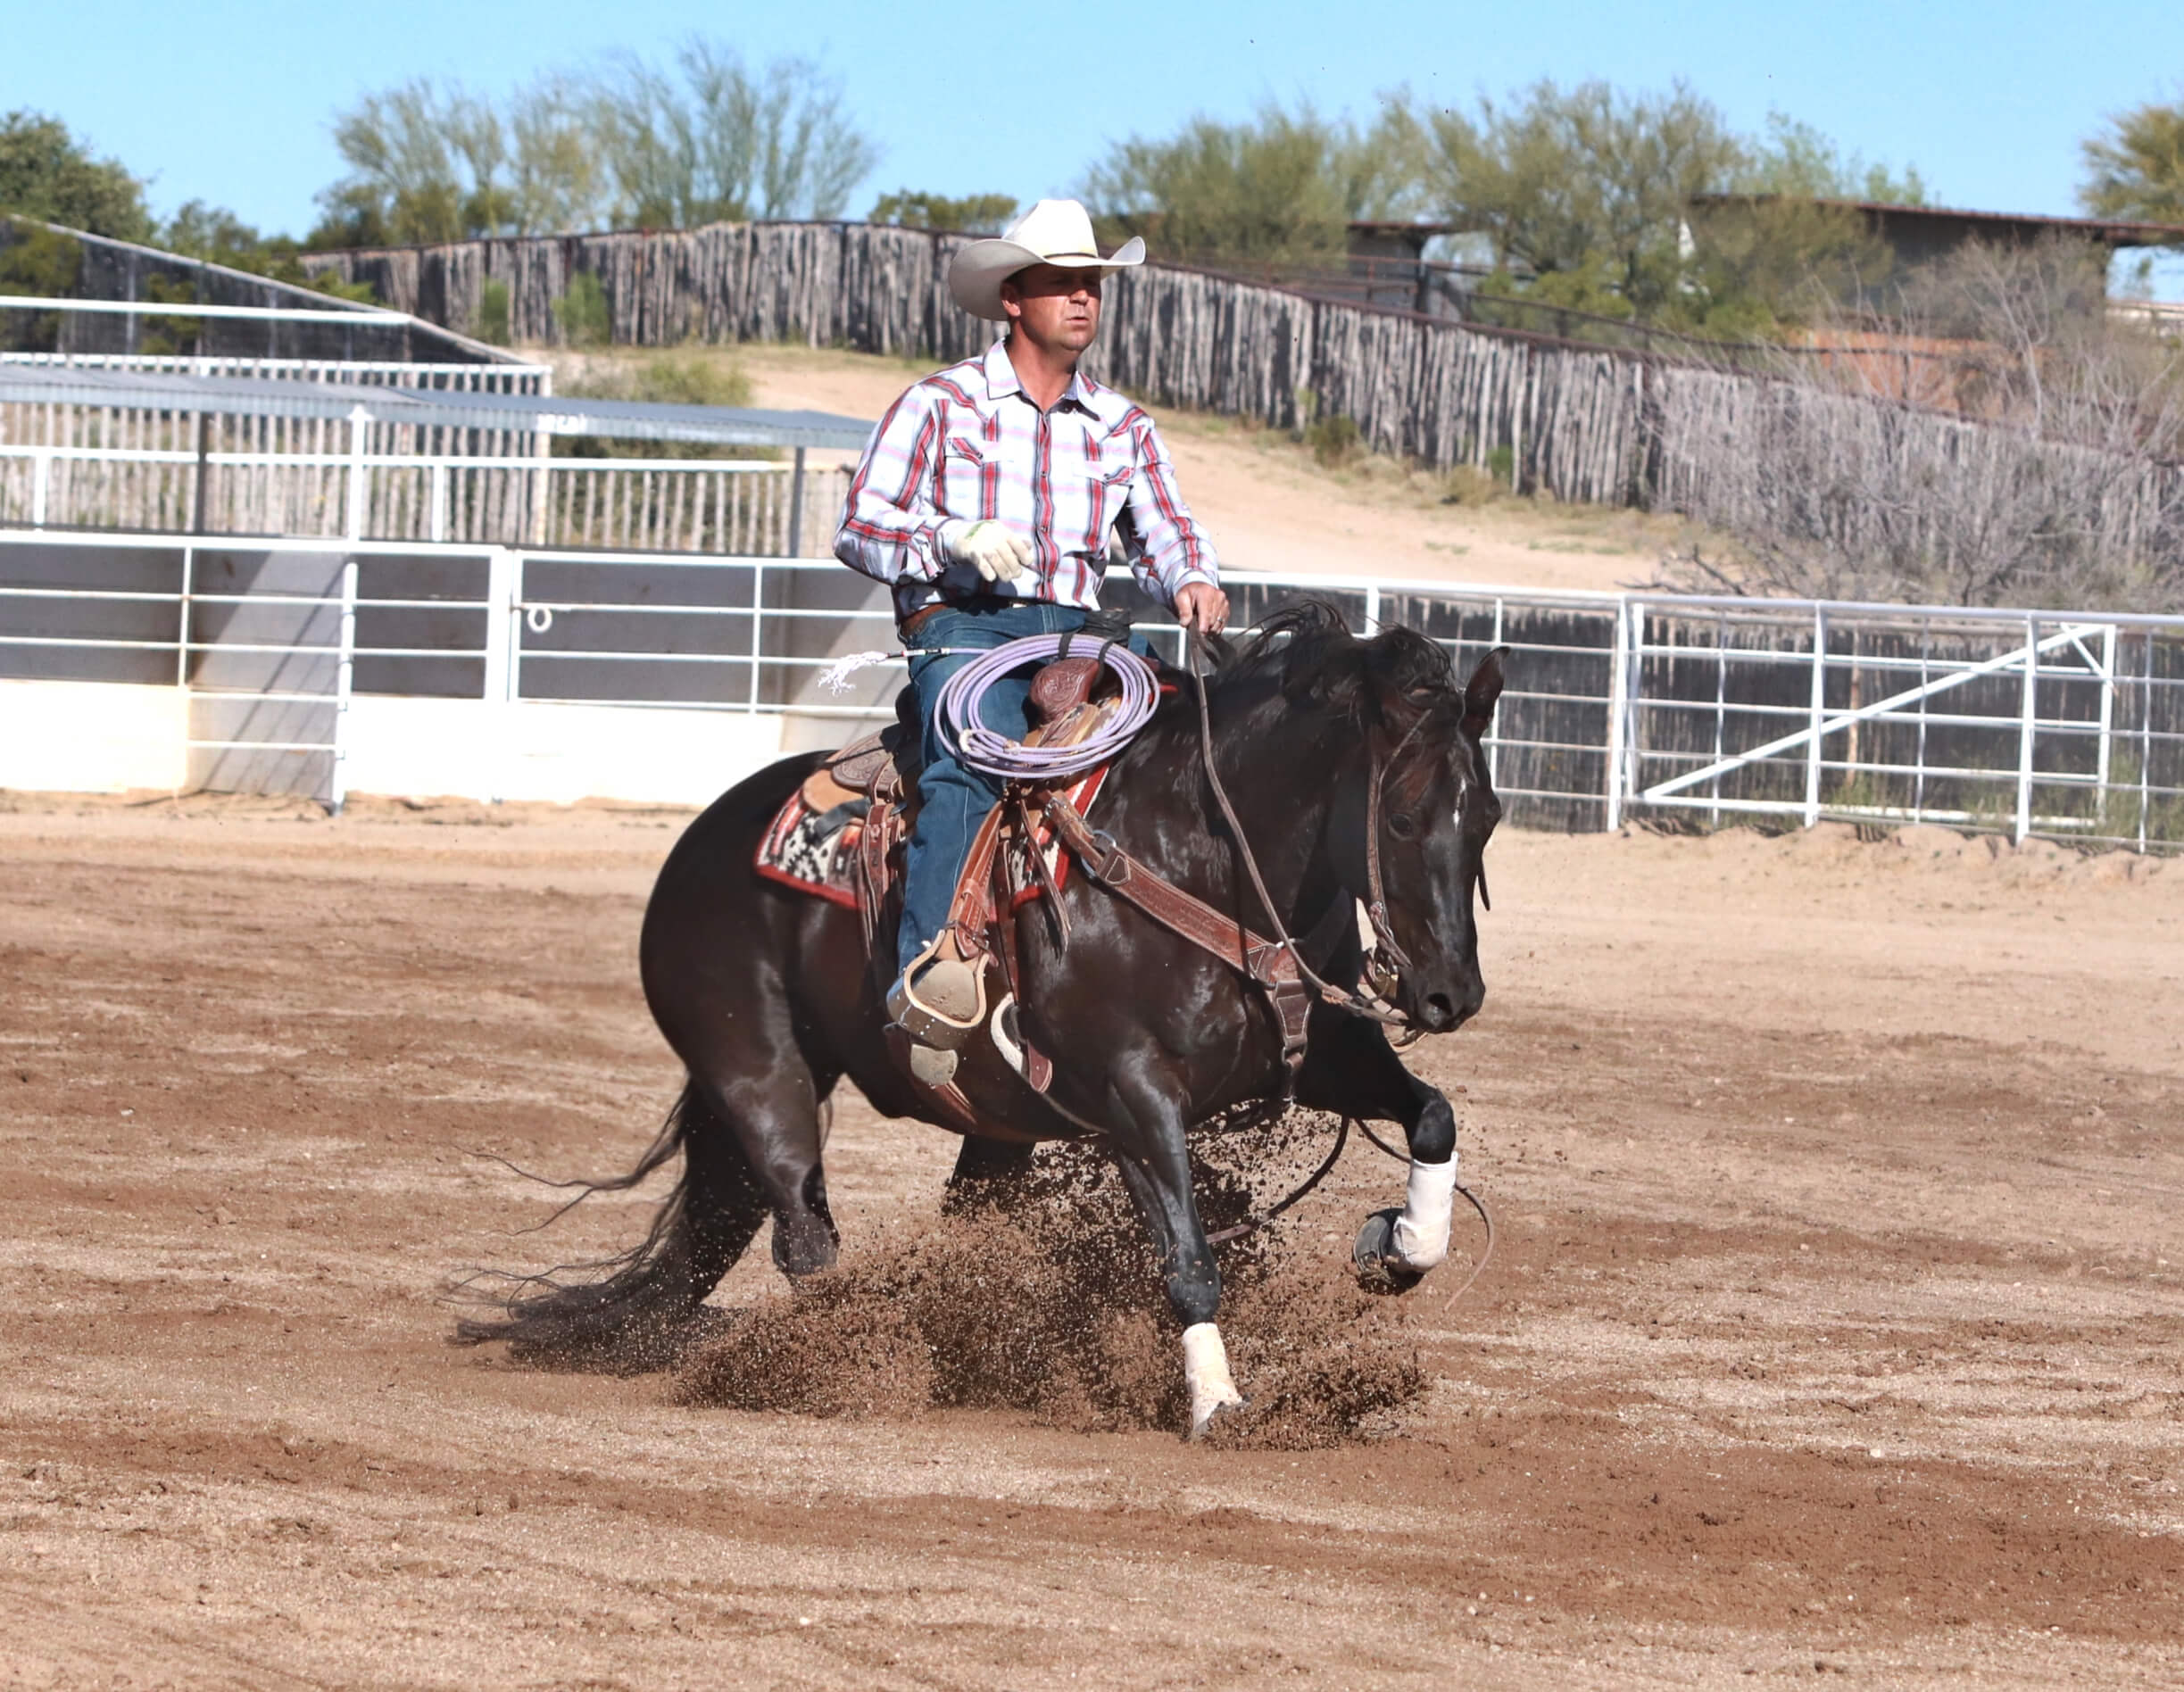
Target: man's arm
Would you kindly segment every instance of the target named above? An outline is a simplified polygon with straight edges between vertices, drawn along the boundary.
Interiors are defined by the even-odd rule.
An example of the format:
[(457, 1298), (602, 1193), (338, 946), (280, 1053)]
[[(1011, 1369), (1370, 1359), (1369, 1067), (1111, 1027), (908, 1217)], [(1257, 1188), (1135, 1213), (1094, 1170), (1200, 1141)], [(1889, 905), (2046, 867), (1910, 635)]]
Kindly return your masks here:
[(835, 556), (843, 563), (882, 582), (936, 580), (945, 568), (946, 555), (939, 533), (943, 521), (934, 499), (934, 481), (940, 453), (942, 421), (937, 400), (916, 386), (900, 398), (881, 420), (853, 477), (834, 544)]
[(1130, 549), (1132, 568), (1142, 588), (1174, 606), (1180, 621), (1218, 631), (1225, 618), (1228, 602), (1218, 584), (1218, 562), (1211, 544), (1180, 496), (1173, 463), (1151, 419), (1140, 412), (1134, 425), (1138, 465), (1130, 485), (1127, 506), (1136, 545)]

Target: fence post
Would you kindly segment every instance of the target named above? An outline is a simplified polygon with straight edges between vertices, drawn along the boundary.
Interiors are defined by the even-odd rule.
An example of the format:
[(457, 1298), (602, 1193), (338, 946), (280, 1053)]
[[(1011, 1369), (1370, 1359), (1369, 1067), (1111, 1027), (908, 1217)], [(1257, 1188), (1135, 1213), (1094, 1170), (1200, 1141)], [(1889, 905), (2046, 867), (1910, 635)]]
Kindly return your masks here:
[(2097, 769), (2096, 825), (2105, 825), (2107, 816), (2107, 792), (2112, 773), (2112, 743), (2116, 690), (2117, 626), (2111, 623), (2103, 629), (2101, 668), (2101, 686)]
[(192, 533), (202, 535), (207, 532), (207, 507), (211, 413), (199, 412), (196, 417), (195, 437), (195, 454), (192, 488)]
[(2019, 757), (2014, 833), (2015, 842), (2022, 845), (2030, 832), (2034, 745), (2037, 675), (2039, 665), (2039, 618), (2028, 616), (2026, 625), (2025, 667), (2022, 699)]
[(790, 558), (801, 558), (801, 552), (806, 488), (806, 449), (801, 446), (794, 449), (787, 552)]
[(177, 686), (187, 690), (189, 676), (190, 634), (192, 617), (192, 593), (194, 583), (194, 547), (186, 545), (182, 552), (180, 593), (179, 596)]
[(747, 708), (750, 714), (756, 715), (760, 705), (763, 621), (763, 590), (765, 576), (763, 562), (754, 557), (752, 563), (752, 594), (751, 646), (751, 668)]
[[(1488, 781), (1491, 787), (1499, 782), (1498, 756), (1503, 712), (1498, 709), (1491, 718), (1484, 742), (1488, 761)], [(1494, 601), (1494, 623), (1490, 651), (1499, 650), (1504, 644), (1506, 601), (1498, 595)], [(1378, 591), (1376, 585), (1370, 592), (1370, 601), (1377, 610)]]
[(443, 460), (435, 460), (429, 471), (429, 502), (428, 537), (434, 543), (443, 543), (446, 540), (447, 521), (448, 465)]
[(1378, 634), (1381, 628), (1382, 599), (1379, 584), (1375, 581), (1368, 584), (1365, 590), (1363, 608), (1363, 634), (1368, 638)]
[(367, 473), (364, 454), (369, 412), (361, 405), (352, 410), (348, 419), (348, 455), (345, 535), (351, 541), (361, 540), (363, 534)]
[(552, 498), (548, 484), (552, 477), (552, 435), (534, 431), (531, 439), (531, 456), (537, 460), (537, 468), (531, 472), (531, 486), (527, 490), (531, 497), (524, 507), (524, 543), (528, 546), (546, 546), (546, 525)]
[(1824, 608), (1814, 606), (1813, 659), (1809, 715), (1810, 734), (1807, 750), (1805, 809), (1805, 826), (1815, 826), (1820, 818), (1821, 759), (1825, 698), (1825, 670), (1827, 634), (1827, 620)]
[(521, 636), (522, 556), (510, 549), (495, 547), (487, 552), (486, 615), (481, 703), (487, 726), (485, 741), (488, 753), (485, 799), (495, 804), (504, 798), (511, 736), (511, 707), (519, 695), (519, 654)]
[(1606, 784), (1606, 828), (1611, 834), (1621, 828), (1624, 801), (1623, 767), (1627, 711), (1629, 708), (1630, 654), (1633, 645), (1629, 625), (1642, 622), (1642, 609), (1626, 597), (1619, 597), (1615, 611), (1609, 684)]
[(30, 522), (33, 528), (43, 528), (46, 523), (52, 463), (50, 452), (37, 452), (33, 457), (33, 482)]
[(359, 564), (354, 555), (344, 560), (341, 580), (340, 610), (329, 800), (330, 812), (339, 815), (346, 798), (350, 709), (353, 690)]

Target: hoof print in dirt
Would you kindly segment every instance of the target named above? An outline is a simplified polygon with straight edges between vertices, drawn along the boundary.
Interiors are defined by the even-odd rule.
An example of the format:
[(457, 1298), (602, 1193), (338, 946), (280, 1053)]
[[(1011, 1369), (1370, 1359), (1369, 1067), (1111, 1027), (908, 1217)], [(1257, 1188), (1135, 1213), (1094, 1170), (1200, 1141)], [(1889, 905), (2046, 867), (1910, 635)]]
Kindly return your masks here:
[(1407, 1292), (1421, 1282), (1422, 1273), (1393, 1262), (1393, 1227), (1399, 1212), (1387, 1208), (1367, 1216), (1353, 1245), (1353, 1259), (1358, 1273), (1359, 1284), (1366, 1291), (1391, 1295)]

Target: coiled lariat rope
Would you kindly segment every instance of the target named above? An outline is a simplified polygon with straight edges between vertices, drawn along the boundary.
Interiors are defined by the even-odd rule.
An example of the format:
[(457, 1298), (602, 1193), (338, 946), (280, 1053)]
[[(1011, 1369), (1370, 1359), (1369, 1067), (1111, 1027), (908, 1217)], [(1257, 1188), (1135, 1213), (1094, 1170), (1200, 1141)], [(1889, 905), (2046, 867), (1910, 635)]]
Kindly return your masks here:
[(1121, 703), (1084, 740), (1069, 746), (1029, 746), (986, 727), (980, 712), (986, 693), (1010, 672), (1059, 658), (1071, 636), (1044, 634), (1016, 639), (986, 651), (948, 678), (942, 689), (936, 709), (942, 731), (965, 766), (1002, 779), (1040, 784), (1060, 783), (1113, 759), (1152, 716), (1159, 696), (1152, 666), (1127, 649), (1108, 642), (1097, 646), (1097, 657), (1121, 683)]

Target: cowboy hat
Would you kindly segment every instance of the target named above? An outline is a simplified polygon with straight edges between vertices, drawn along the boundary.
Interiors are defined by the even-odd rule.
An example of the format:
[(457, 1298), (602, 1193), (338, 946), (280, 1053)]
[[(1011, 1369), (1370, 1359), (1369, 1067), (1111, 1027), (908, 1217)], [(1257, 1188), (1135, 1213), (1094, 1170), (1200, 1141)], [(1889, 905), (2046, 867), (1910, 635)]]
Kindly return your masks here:
[(1134, 236), (1106, 259), (1098, 253), (1090, 217), (1079, 201), (1039, 200), (1001, 236), (977, 240), (957, 251), (951, 261), (948, 277), (951, 294), (959, 307), (977, 318), (996, 320), (1007, 319), (1000, 297), (1001, 283), (1018, 271), (1042, 263), (1071, 269), (1095, 269), (1103, 272), (1142, 263), (1145, 253), (1143, 239)]

